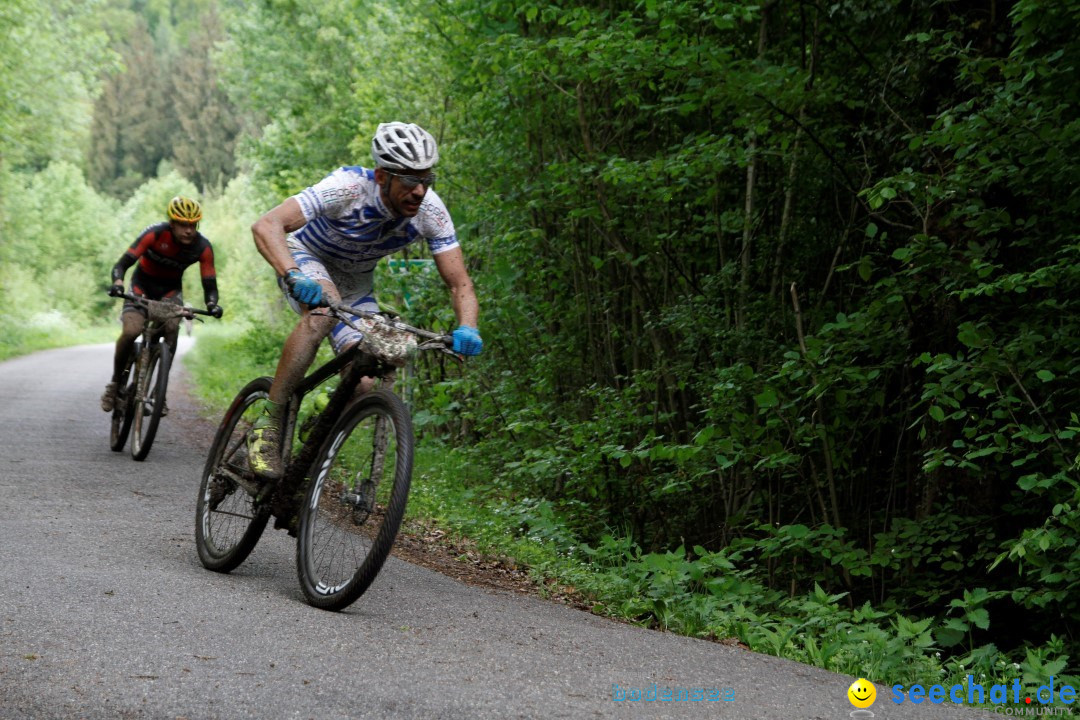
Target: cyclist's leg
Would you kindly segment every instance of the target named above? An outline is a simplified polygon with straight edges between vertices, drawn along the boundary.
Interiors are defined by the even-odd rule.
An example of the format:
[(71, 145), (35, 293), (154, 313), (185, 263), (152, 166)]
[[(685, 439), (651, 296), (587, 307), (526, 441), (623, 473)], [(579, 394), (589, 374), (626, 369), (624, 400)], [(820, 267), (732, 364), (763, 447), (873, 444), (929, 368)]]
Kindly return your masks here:
[(137, 339), (144, 329), (146, 320), (145, 312), (140, 308), (132, 304), (126, 304), (121, 317), (122, 323), (122, 332), (117, 341), (114, 356), (114, 366), (112, 378), (113, 382), (118, 382), (122, 376)]
[(115, 345), (114, 358), (114, 366), (111, 379), (107, 384), (101, 399), (102, 410), (106, 412), (112, 412), (115, 406), (117, 396), (120, 389), (119, 385), (133, 353), (136, 340), (142, 332), (145, 325), (145, 316), (137, 306), (126, 304), (121, 317), (122, 323), (122, 332)]
[[(276, 479), (282, 476), (281, 443), (284, 408), (294, 389), (304, 376), (314, 359), (320, 342), (333, 328), (334, 318), (311, 312), (311, 308), (298, 304), (286, 293), (289, 305), (302, 316), (284, 344), (266, 402), (248, 437), (247, 444), (249, 468), (264, 479)], [(333, 302), (340, 302), (340, 296), (334, 283), (322, 262), (303, 247), (290, 240), (290, 249), (297, 266), (310, 277), (319, 282), (327, 299)]]
[[(176, 352), (181, 318), (176, 318), (164, 323), (163, 336), (170, 349), (172, 357), (175, 357)], [(165, 295), (162, 299), (175, 304), (181, 307), (183, 306), (183, 299), (180, 291), (175, 291)]]
[[(127, 366), (128, 358), (134, 347), (135, 342), (144, 330), (148, 315), (147, 308), (132, 301), (125, 301), (121, 318), (123, 326), (121, 337), (117, 342), (114, 364), (113, 381), (118, 381)], [(132, 277), (131, 293), (149, 300), (161, 300), (170, 292), (179, 292), (174, 288), (165, 287), (150, 281), (137, 270)]]
[[(275, 372), (269, 399), (274, 403), (283, 404), (287, 401), (296, 385), (301, 381), (316, 356), (319, 344), (332, 330), (334, 319), (320, 314), (313, 314), (310, 308), (303, 306), (300, 310), (301, 317), (285, 342)], [(324, 294), (330, 302), (339, 302), (338, 294), (332, 283), (320, 279)]]
[[(333, 330), (335, 319), (321, 314), (314, 314), (311, 308), (300, 304), (289, 295), (283, 282), (278, 281), (288, 303), (301, 317), (283, 346), (269, 395), (270, 402), (282, 405), (288, 400), (297, 384), (301, 381), (314, 359), (320, 342)], [(336, 282), (338, 278), (333, 276), (324, 261), (290, 236), (288, 244), (292, 257), (298, 268), (321, 285), (327, 300), (331, 302), (340, 302), (342, 297)]]
[[(175, 318), (163, 323), (162, 336), (170, 351), (170, 357), (175, 359), (178, 340), (180, 322), (180, 318)], [(168, 293), (161, 299), (173, 303), (180, 307), (184, 306), (181, 291), (177, 290)], [(167, 399), (163, 397), (161, 400), (162, 405), (161, 412), (163, 418), (169, 414)]]

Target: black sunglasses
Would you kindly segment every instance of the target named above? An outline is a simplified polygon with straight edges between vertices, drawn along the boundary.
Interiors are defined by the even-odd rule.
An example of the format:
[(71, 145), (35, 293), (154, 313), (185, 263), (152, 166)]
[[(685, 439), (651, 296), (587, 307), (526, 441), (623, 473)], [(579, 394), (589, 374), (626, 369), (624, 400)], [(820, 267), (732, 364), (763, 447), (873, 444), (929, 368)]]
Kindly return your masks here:
[(423, 185), (428, 188), (432, 188), (436, 182), (437, 178), (436, 173), (432, 172), (424, 176), (419, 176), (400, 174), (388, 171), (385, 172), (390, 175), (398, 178), (407, 189), (412, 189), (419, 185)]

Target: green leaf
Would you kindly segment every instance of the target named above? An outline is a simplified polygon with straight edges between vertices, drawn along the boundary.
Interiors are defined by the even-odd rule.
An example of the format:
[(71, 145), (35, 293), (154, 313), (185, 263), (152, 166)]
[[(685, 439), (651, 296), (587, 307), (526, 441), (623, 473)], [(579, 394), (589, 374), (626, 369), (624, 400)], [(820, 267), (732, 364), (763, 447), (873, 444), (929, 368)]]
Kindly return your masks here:
[(959, 644), (964, 640), (966, 633), (944, 628), (940, 628), (935, 631), (934, 635), (940, 645), (945, 648), (954, 646)]
[(964, 345), (974, 348), (981, 348), (985, 346), (986, 342), (977, 329), (972, 323), (963, 323), (959, 328), (957, 337)]
[(989, 628), (990, 622), (989, 614), (987, 610), (983, 608), (978, 608), (965, 613), (965, 617), (973, 623), (977, 627), (984, 630)]
[(774, 389), (770, 387), (766, 387), (762, 392), (754, 396), (755, 401), (760, 408), (765, 409), (775, 407), (779, 402), (778, 397)]
[(868, 256), (863, 256), (860, 260), (858, 268), (858, 273), (861, 279), (865, 282), (870, 280), (872, 272), (871, 262)]
[(800, 524), (796, 524), (783, 527), (784, 532), (794, 538), (799, 539), (804, 538), (811, 532), (807, 526)]

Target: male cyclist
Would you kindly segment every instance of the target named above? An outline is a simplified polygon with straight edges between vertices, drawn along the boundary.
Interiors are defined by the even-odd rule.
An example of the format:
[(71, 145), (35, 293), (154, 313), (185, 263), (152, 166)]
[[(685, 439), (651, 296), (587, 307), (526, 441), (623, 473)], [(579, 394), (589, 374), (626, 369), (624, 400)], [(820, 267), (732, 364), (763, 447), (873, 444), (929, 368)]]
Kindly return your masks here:
[[(216, 317), (221, 317), (223, 311), (219, 304), (212, 246), (208, 239), (197, 231), (202, 215), (201, 206), (194, 200), (177, 195), (167, 205), (168, 222), (153, 225), (145, 229), (112, 268), (109, 294), (116, 297), (124, 293), (124, 276), (128, 268), (139, 262), (131, 278), (131, 293), (153, 300), (166, 300), (182, 306), (182, 274), (189, 265), (199, 262), (206, 309)], [(122, 318), (123, 330), (116, 344), (113, 374), (101, 399), (101, 407), (106, 413), (113, 410), (121, 377), (136, 340), (143, 331), (147, 316), (145, 308), (129, 301), (123, 306)], [(175, 351), (179, 326), (179, 319), (167, 323), (165, 336), (170, 348)], [(166, 406), (161, 415), (167, 414)]]
[(448, 288), (459, 326), (454, 332), (454, 351), (466, 355), (480, 354), (483, 344), (477, 328), (478, 304), (450, 216), (444, 204), (432, 188), (437, 176), (432, 170), (439, 157), (433, 136), (415, 124), (395, 122), (379, 124), (372, 141), (374, 170), (356, 166), (339, 168), (315, 185), (286, 200), (253, 223), (252, 230), (257, 249), (278, 274), (280, 284), (301, 318), (284, 345), (264, 411), (249, 436), (248, 455), (252, 471), (267, 479), (281, 477), (280, 442), (283, 405), (312, 362), (322, 339), (328, 335), (337, 354), (359, 340), (359, 333), (334, 319), (311, 312), (324, 299), (372, 312), (379, 309), (374, 297), (373, 276), (377, 260), (421, 239), (426, 242), (438, 270)]

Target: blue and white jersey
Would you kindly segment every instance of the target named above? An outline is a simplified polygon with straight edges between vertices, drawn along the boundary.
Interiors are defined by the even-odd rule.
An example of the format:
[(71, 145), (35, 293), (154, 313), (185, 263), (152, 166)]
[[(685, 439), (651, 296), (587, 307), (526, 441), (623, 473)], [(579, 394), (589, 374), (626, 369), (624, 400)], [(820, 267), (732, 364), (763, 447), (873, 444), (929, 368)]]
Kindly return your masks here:
[(372, 170), (357, 166), (341, 167), (315, 185), (294, 196), (301, 208), (307, 224), (293, 234), (291, 245), (298, 243), (326, 264), (353, 273), (370, 272), (380, 258), (393, 253), (420, 239), (425, 239), (433, 256), (459, 246), (452, 220), (442, 200), (432, 189), (428, 190), (416, 216), (409, 218), (396, 216), (383, 202)]

